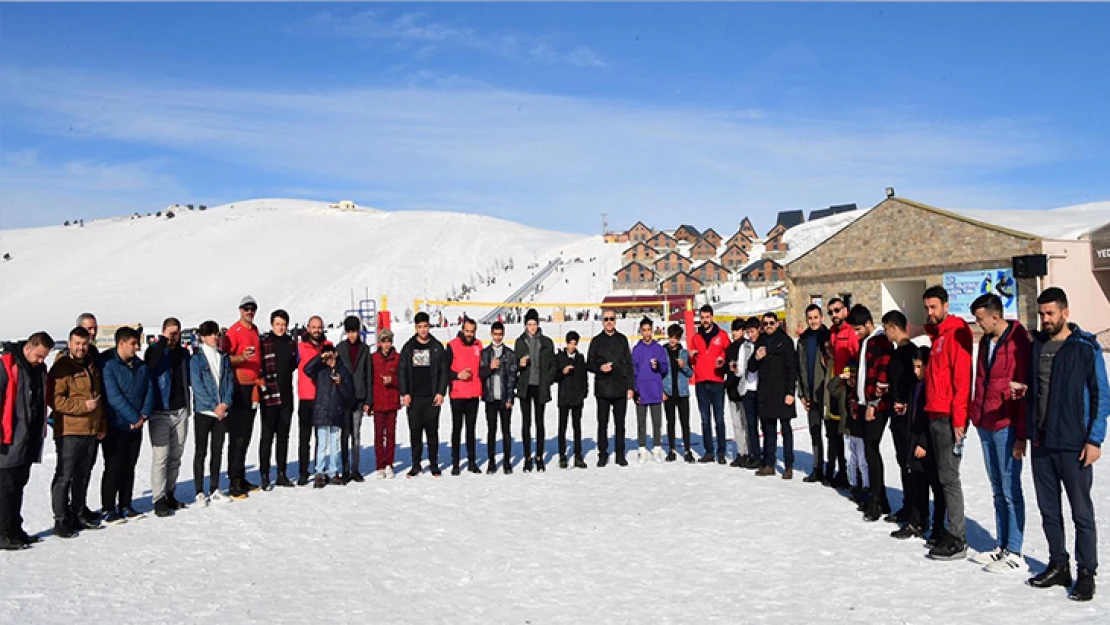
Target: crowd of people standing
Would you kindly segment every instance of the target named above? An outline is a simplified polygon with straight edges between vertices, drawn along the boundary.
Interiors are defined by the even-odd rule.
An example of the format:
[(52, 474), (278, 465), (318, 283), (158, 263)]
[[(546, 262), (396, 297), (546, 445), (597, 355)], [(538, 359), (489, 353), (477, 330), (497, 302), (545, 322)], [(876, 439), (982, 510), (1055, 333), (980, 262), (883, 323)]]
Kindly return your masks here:
[[(240, 302), (238, 321), (224, 332), (214, 320), (201, 323), (193, 351), (182, 345), (180, 320), (166, 318), (157, 341), (140, 357), (140, 334), (127, 326), (116, 331), (112, 351), (96, 351), (97, 318), (83, 313), (48, 372), (45, 363), (55, 341), (39, 331), (0, 359), (0, 550), (21, 551), (39, 540), (23, 530), (23, 492), (52, 425), (57, 461), (51, 489), (55, 536), (63, 538), (144, 516), (132, 506), (135, 473), (146, 430), (151, 442), (151, 494), (154, 515), (166, 518), (187, 505), (175, 493), (190, 422), (194, 423), (194, 507), (247, 497), (259, 491), (310, 485), (315, 488), (363, 481), (361, 420), (372, 417), (376, 477), (394, 478), (396, 418), (403, 407), (409, 423), (412, 479), (426, 470), (438, 478), (440, 413), (445, 403), (451, 408), (451, 475), (467, 472), (482, 473), (476, 424), (483, 404), (486, 420), (485, 473), (513, 473), (511, 426), (514, 404), (520, 404), (523, 472), (544, 472), (548, 446), (545, 410), (555, 400), (558, 413), (557, 456), (560, 468), (586, 469), (581, 416), (592, 386), (597, 410), (597, 467), (609, 465), (612, 420), (614, 464), (628, 466), (626, 419), (629, 401), (636, 409), (638, 462), (727, 463), (726, 402), (736, 447), (731, 466), (775, 477), (780, 435), (784, 480), (794, 478), (793, 419), (804, 414), (815, 461), (804, 481), (844, 490), (869, 522), (895, 522), (894, 539), (923, 539), (933, 560), (956, 560), (968, 557), (960, 460), (970, 424), (978, 431), (996, 512), (997, 548), (974, 556), (990, 572), (1025, 570), (1022, 555), (1025, 509), (1021, 483), (1022, 460), (1031, 453), (1037, 504), (1050, 550), (1050, 564), (1027, 582), (1035, 587), (1067, 586), (1073, 600), (1093, 598), (1098, 546), (1090, 488), (1110, 409), (1105, 364), (1095, 338), (1069, 322), (1065, 292), (1051, 287), (1038, 297), (1040, 332), (1031, 332), (1005, 315), (997, 295), (982, 295), (970, 309), (983, 333), (975, 359), (971, 326), (949, 311), (948, 293), (938, 286), (923, 293), (929, 348), (911, 342), (906, 315), (894, 309), (877, 321), (866, 307), (835, 300), (806, 309), (806, 329), (793, 339), (775, 314), (733, 321), (728, 331), (716, 324), (711, 306), (701, 307), (696, 332), (686, 342), (682, 325), (669, 325), (665, 343), (656, 342), (654, 321), (644, 318), (634, 345), (616, 329), (616, 312), (602, 311), (602, 330), (581, 353), (578, 333), (568, 333), (562, 350), (543, 332), (535, 309), (524, 314), (525, 329), (510, 348), (502, 322), (492, 324), (488, 346), (477, 337), (477, 322), (464, 318), (458, 336), (445, 344), (432, 336), (427, 313), (415, 314), (415, 334), (397, 351), (390, 329), (378, 333), (375, 350), (365, 343), (357, 316), (344, 320), (344, 341), (328, 342), (321, 317), (312, 316), (300, 341), (289, 334), (289, 315), (281, 309), (270, 313), (270, 331), (262, 334), (254, 322), (259, 305), (249, 295)], [(881, 442), (889, 429), (904, 494), (900, 511), (891, 510)], [(1078, 576), (1072, 579), (1060, 494), (1067, 493), (1075, 527)], [(89, 484), (98, 452), (104, 456), (100, 512), (87, 507)], [(259, 484), (247, 480), (247, 454), (259, 422)], [(690, 420), (691, 394), (701, 415), (701, 455), (695, 457)], [(298, 423), (296, 476), (290, 473), (289, 445), (294, 414)], [(226, 443), (228, 489), (220, 484)]]

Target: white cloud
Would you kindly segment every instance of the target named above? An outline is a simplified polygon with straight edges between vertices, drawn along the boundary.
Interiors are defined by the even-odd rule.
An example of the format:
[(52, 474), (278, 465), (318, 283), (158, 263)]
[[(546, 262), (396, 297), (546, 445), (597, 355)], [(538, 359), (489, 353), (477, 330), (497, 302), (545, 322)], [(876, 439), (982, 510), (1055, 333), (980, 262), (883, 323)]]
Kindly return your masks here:
[[(889, 184), (903, 195), (939, 205), (995, 207), (1030, 205), (1036, 194), (1018, 185), (1001, 188), (991, 180), (1023, 167), (1058, 161), (1067, 150), (1036, 131), (1037, 121), (1005, 118), (942, 123), (867, 111), (837, 120), (786, 117), (765, 111), (723, 111), (665, 107), (507, 91), (477, 85), (357, 89), (295, 93), (192, 87), (173, 82), (140, 85), (111, 76), (0, 70), (0, 103), (33, 111), (40, 134), (71, 127), (76, 138), (136, 145), (225, 163), (254, 181), (280, 176), (282, 186), (321, 189), (321, 199), (349, 195), (363, 203), (388, 207), (455, 209), (495, 214), (535, 224), (594, 231), (598, 212), (609, 211), (611, 223), (622, 224), (640, 218), (662, 226), (685, 220), (731, 229), (745, 213), (764, 223), (779, 209), (817, 207), (844, 202), (874, 203)], [(128, 189), (124, 173), (104, 193), (135, 193), (150, 189), (150, 180)], [(34, 200), (34, 185), (22, 184), (23, 191), (8, 202)], [(53, 192), (50, 180), (37, 185), (44, 195)], [(96, 195), (96, 186), (87, 181), (82, 188)], [(86, 181), (95, 172), (78, 170)]]
[(286, 31), (291, 33), (341, 37), (370, 41), (393, 41), (393, 50), (408, 50), (410, 44), (418, 45), (413, 57), (419, 60), (426, 60), (436, 53), (453, 47), (476, 50), (519, 62), (536, 62), (548, 64), (566, 64), (583, 67), (604, 67), (608, 64), (589, 47), (581, 44), (565, 51), (547, 40), (518, 33), (492, 33), (433, 20), (428, 14), (420, 12), (407, 13), (392, 18), (385, 10), (371, 10), (352, 13), (328, 10), (313, 15), (304, 21), (287, 27)]

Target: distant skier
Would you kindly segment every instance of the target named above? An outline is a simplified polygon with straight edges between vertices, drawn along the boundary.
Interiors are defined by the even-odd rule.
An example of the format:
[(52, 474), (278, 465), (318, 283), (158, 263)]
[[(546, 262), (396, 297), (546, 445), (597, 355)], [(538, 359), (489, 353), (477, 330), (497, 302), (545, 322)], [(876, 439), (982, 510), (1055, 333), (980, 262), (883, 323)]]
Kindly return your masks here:
[(412, 463), (408, 477), (417, 477), (422, 471), (422, 456), (425, 436), (427, 441), (431, 475), (439, 477), (441, 473), (438, 463), (438, 433), (440, 412), (449, 381), (444, 347), (430, 332), (430, 320), (427, 312), (419, 312), (414, 317), (416, 334), (407, 341), (401, 352), (399, 368), (399, 383), (402, 402), (406, 409), (409, 423)]

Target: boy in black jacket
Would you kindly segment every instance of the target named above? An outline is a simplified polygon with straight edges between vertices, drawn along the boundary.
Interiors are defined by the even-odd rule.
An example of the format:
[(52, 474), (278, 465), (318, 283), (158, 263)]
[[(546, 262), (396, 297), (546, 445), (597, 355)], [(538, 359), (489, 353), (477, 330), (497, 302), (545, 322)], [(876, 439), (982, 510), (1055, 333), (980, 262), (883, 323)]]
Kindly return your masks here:
[(556, 355), (556, 371), (555, 378), (559, 385), (558, 398), (559, 418), (558, 435), (560, 468), (568, 468), (568, 460), (566, 454), (566, 431), (569, 415), (572, 420), (574, 436), (574, 467), (581, 469), (587, 468), (582, 455), (581, 420), (584, 401), (588, 394), (588, 383), (585, 357), (577, 349), (580, 337), (576, 331), (570, 331), (566, 336), (566, 349)]
[(426, 434), (431, 474), (436, 477), (442, 475), (438, 463), (438, 429), (440, 412), (449, 382), (446, 353), (443, 344), (430, 334), (430, 319), (426, 312), (418, 312), (414, 318), (417, 333), (405, 345), (401, 353), (398, 375), (401, 398), (409, 419), (412, 466), (408, 474), (409, 479), (420, 475), (422, 468), (423, 439)]
[(497, 424), (500, 419), (503, 447), (503, 470), (505, 474), (512, 474), (511, 450), (512, 442), (510, 429), (513, 403), (517, 381), (517, 359), (513, 350), (503, 342), (505, 332), (502, 322), (498, 321), (491, 326), (491, 343), (482, 350), (479, 369), (479, 375), (483, 385), (482, 398), (486, 405), (488, 459), (487, 474), (495, 474), (497, 467), (496, 458)]

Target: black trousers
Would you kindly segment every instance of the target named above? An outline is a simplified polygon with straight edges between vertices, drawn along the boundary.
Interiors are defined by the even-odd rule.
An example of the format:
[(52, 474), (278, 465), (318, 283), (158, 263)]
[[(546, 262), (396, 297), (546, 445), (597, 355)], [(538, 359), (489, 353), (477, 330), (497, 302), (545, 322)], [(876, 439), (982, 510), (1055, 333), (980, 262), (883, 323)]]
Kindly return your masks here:
[[(890, 416), (890, 431), (892, 436), (896, 454), (896, 458), (900, 471), (900, 480), (904, 496), (904, 514), (910, 514), (914, 509), (911, 504), (916, 505), (916, 502), (911, 502), (911, 490), (910, 460), (913, 450), (909, 449), (910, 444), (909, 421), (909, 415), (894, 415)], [(926, 506), (927, 504), (927, 480), (926, 483)], [(919, 521), (915, 526), (921, 526)]]
[(259, 451), (260, 473), (264, 479), (269, 479), (271, 464), (271, 455), (276, 445), (276, 462), (279, 475), (286, 475), (290, 432), (292, 420), (293, 407), (291, 402), (281, 404), (277, 406), (263, 406), (261, 412), (261, 438)]
[(533, 415), (535, 416), (536, 432), (536, 457), (542, 459), (545, 451), (545, 404), (540, 401), (538, 386), (529, 386), (525, 396), (519, 400), (523, 418), (522, 423), (522, 439), (525, 459), (532, 457), (532, 440), (531, 436)]
[(615, 424), (615, 449), (618, 460), (625, 458), (626, 439), (625, 420), (627, 405), (627, 398), (622, 396), (618, 398), (612, 398), (596, 397), (598, 422), (598, 437), (597, 441), (599, 454), (606, 457), (609, 452), (609, 426), (610, 410)]
[(24, 496), (24, 491), (29, 479), (32, 463), (27, 463), (20, 466), (9, 468), (0, 468), (0, 536), (14, 538), (22, 529), (23, 518), (21, 512)]
[(413, 395), (411, 399), (411, 403), (407, 410), (410, 433), (410, 441), (413, 467), (419, 468), (422, 460), (423, 440), (426, 436), (428, 448), (428, 458), (432, 467), (438, 466), (438, 452), (439, 440), (438, 436), (439, 420), (441, 407), (434, 405), (434, 396), (422, 397)]
[(195, 431), (195, 448), (193, 466), (195, 493), (201, 494), (206, 492), (204, 488), (205, 462), (206, 456), (209, 461), (209, 488), (208, 493), (215, 493), (220, 487), (220, 475), (224, 445), (227, 434), (227, 416), (223, 421), (211, 416), (197, 413), (194, 417)]
[[(923, 471), (915, 471), (909, 470), (903, 475), (904, 491), (903, 514), (906, 523), (925, 530), (929, 516), (929, 495), (930, 483), (928, 475)], [(944, 509), (943, 496), (938, 498), (938, 507), (942, 510)]]
[(566, 432), (569, 418), (573, 427), (574, 456), (577, 460), (582, 458), (582, 447), (581, 424), (583, 406), (576, 406), (572, 407), (559, 407), (558, 433), (559, 459), (565, 459), (567, 446)]
[(451, 399), (452, 421), (451, 448), (453, 466), (457, 467), (460, 463), (461, 453), (461, 444), (462, 432), (465, 424), (467, 456), (470, 466), (476, 466), (476, 424), (480, 399), (475, 397), (465, 399)]
[(487, 427), (487, 438), (488, 458), (491, 465), (495, 466), (497, 431), (498, 422), (500, 419), (500, 428), (502, 436), (503, 459), (507, 466), (511, 466), (511, 448), (512, 444), (511, 433), (511, 423), (512, 409), (506, 406), (504, 400), (485, 403)]
[(825, 476), (830, 479), (837, 474), (842, 475), (846, 475), (846, 457), (844, 437), (839, 431), (840, 421), (830, 419), (825, 421), (825, 434), (828, 445), (828, 460), (826, 468)]
[(313, 416), (314, 400), (300, 400), (298, 407), (298, 454), (299, 476), (303, 479), (307, 479), (310, 473), (312, 458), (312, 442), (314, 434)]
[(57, 454), (57, 464), (51, 487), (52, 505), (55, 522), (63, 522), (76, 520), (84, 508), (91, 475), (94, 453), (98, 442), (95, 436), (65, 436), (55, 439)]
[(887, 415), (876, 413), (874, 421), (864, 422), (866, 407), (860, 407), (860, 421), (864, 423), (864, 433), (865, 457), (868, 464), (868, 472), (872, 502), (878, 503), (883, 513), (890, 513), (890, 508), (885, 485), (885, 476), (883, 460), (881, 452), (881, 442), (886, 429)]
[(143, 430), (120, 431), (110, 428), (103, 441), (104, 469), (101, 485), (102, 508), (106, 514), (119, 508), (131, 506), (136, 466), (141, 451)]
[(818, 402), (814, 402), (808, 414), (808, 422), (813, 458), (813, 470), (817, 475), (824, 476), (825, 462), (825, 437), (822, 432), (824, 407)]
[(242, 485), (246, 477), (246, 458), (253, 430), (256, 411), (253, 407), (252, 397), (253, 387), (236, 384), (234, 389), (233, 402), (227, 417), (227, 425), (229, 438), (228, 461), (228, 475), (232, 488)]
[(685, 451), (691, 451), (690, 404), (688, 396), (668, 396), (664, 404), (670, 452), (675, 452), (676, 446), (676, 414), (682, 433)]

